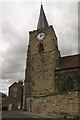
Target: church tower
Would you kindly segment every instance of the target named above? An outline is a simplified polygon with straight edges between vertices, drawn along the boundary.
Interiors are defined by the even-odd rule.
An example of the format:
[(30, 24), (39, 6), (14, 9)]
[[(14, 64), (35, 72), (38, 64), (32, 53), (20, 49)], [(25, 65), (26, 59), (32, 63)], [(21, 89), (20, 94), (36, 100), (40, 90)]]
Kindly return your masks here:
[(43, 5), (41, 5), (39, 18), (37, 28), (37, 30), (32, 30), (34, 31), (29, 32), (29, 42), (27, 54), (26, 66), (25, 75), (24, 92), (24, 98), (25, 100), (24, 105), (27, 111), (31, 111), (33, 112), (37, 111), (37, 108), (34, 103), (35, 103), (35, 99), (40, 97), (47, 96), (51, 94), (55, 93), (56, 89), (55, 88), (55, 69), (58, 68), (59, 64), (58, 58), (60, 57), (60, 53), (58, 49), (58, 47), (57, 38), (53, 27), (51, 25), (50, 27), (46, 18), (46, 16), (44, 12)]

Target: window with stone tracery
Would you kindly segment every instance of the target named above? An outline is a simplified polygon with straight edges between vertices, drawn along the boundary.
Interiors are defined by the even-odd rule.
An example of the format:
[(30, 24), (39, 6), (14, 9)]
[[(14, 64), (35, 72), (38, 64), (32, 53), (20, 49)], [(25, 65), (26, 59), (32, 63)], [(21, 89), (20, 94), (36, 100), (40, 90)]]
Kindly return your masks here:
[(63, 74), (65, 75), (56, 75), (56, 86), (59, 92), (64, 91), (69, 91), (75, 89), (74, 84), (74, 78), (70, 75)]

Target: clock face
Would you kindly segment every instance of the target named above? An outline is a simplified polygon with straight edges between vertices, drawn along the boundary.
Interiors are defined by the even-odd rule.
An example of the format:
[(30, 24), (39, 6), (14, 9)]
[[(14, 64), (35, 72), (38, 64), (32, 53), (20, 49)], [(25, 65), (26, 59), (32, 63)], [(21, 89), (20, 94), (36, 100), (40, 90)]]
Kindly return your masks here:
[(45, 37), (45, 33), (41, 32), (37, 34), (37, 39), (39, 40), (43, 40)]

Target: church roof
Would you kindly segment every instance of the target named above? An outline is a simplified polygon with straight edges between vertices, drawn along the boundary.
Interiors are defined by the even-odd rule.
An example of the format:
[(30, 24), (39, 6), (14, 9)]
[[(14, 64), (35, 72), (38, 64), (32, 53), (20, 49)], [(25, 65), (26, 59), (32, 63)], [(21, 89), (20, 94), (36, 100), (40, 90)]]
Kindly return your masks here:
[(80, 67), (80, 54), (76, 54), (78, 55), (67, 56), (59, 58), (59, 63), (60, 69), (66, 69), (73, 68)]
[(48, 27), (48, 23), (43, 9), (43, 5), (41, 3), (40, 13), (38, 22), (37, 29), (45, 28)]

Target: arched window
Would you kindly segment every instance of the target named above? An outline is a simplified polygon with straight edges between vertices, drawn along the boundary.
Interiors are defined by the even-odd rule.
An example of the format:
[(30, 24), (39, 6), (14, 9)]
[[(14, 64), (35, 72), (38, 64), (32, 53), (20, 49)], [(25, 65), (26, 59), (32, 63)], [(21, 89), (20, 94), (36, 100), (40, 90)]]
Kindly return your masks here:
[(39, 45), (39, 52), (43, 52), (44, 51), (44, 47), (42, 43), (40, 44)]

